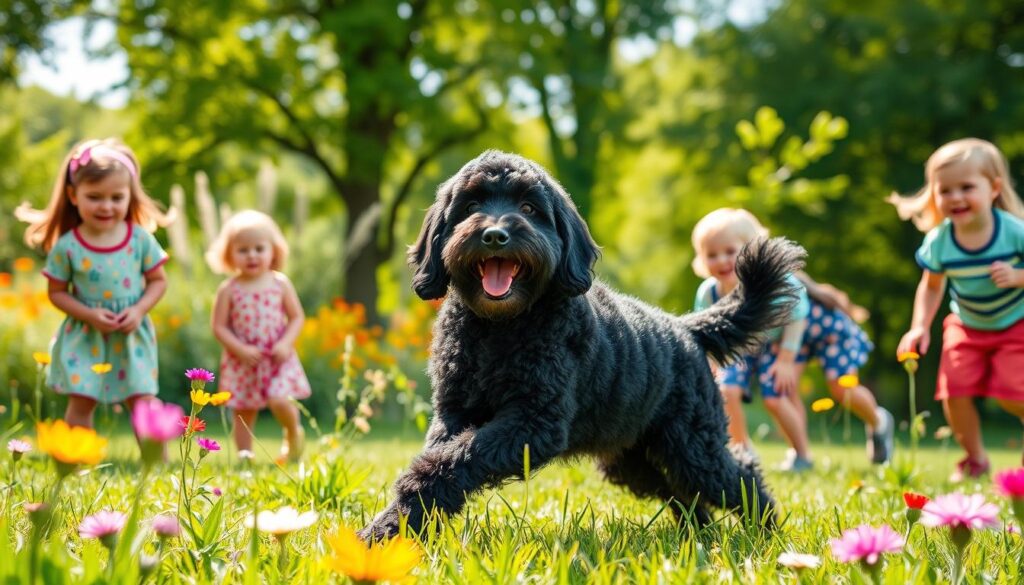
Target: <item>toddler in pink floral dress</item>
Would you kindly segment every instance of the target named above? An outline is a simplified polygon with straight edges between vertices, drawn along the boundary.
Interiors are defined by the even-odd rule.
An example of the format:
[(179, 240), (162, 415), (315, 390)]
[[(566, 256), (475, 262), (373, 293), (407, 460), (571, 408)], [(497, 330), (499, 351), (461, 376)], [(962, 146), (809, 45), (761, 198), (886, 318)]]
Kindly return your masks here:
[(311, 396), (310, 385), (293, 346), (304, 322), (303, 310), (293, 286), (287, 277), (279, 271), (287, 257), (288, 247), (281, 231), (272, 218), (261, 212), (248, 210), (237, 213), (227, 221), (206, 255), (207, 261), (216, 272), (234, 275), (219, 286), (212, 314), (212, 324), (215, 336), (224, 348), (220, 366), (219, 389), (232, 394), (229, 404), (234, 410), (234, 438), (239, 450), (252, 450), (251, 430), (260, 409), (269, 408), (286, 432), (282, 454), (295, 461), (301, 455), (304, 435), (297, 408), (292, 400)]

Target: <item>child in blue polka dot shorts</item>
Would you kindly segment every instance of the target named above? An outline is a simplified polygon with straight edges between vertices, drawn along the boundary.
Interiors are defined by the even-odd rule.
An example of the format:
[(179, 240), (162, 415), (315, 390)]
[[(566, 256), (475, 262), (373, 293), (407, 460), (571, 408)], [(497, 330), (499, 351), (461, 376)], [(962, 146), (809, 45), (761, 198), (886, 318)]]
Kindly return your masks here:
[[(868, 436), (867, 451), (871, 462), (884, 463), (890, 460), (893, 451), (894, 421), (891, 413), (878, 405), (872, 393), (858, 382), (857, 371), (864, 365), (873, 346), (865, 333), (843, 308), (852, 313), (854, 307), (842, 293), (826, 285), (818, 284), (801, 272), (790, 277), (801, 299), (790, 315), (790, 322), (779, 330), (771, 332), (760, 350), (716, 369), (728, 416), (731, 442), (741, 450), (752, 451), (742, 404), (751, 401), (751, 378), (756, 377), (767, 409), (792, 447), (785, 469), (797, 471), (813, 468), (809, 447), (806, 412), (797, 388), (798, 382), (808, 362), (813, 358), (821, 365), (831, 394), (835, 402), (846, 407), (865, 424)], [(714, 211), (699, 221), (691, 235), (696, 252), (693, 266), (696, 273), (706, 278), (696, 293), (695, 310), (705, 309), (733, 291), (738, 283), (734, 268), (736, 257), (743, 245), (768, 231), (746, 210), (725, 208)]]

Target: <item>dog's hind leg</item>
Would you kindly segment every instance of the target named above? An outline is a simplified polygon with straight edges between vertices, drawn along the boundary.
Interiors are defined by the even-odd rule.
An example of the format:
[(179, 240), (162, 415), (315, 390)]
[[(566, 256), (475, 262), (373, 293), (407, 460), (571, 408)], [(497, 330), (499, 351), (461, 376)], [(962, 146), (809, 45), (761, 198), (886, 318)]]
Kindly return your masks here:
[(759, 523), (763, 515), (767, 515), (767, 526), (773, 527), (775, 523), (775, 502), (766, 490), (764, 481), (756, 465), (751, 462), (740, 463), (726, 448), (725, 428), (711, 427), (712, 420), (693, 419), (685, 422), (676, 420), (667, 423), (660, 429), (661, 441), (652, 442), (653, 459), (665, 468), (667, 480), (675, 493), (699, 493), (704, 503), (744, 514), (751, 521)]
[(609, 482), (627, 488), (640, 498), (656, 498), (671, 503), (670, 508), (677, 522), (682, 519), (691, 520), (699, 527), (709, 524), (713, 519), (703, 502), (698, 501), (696, 496), (673, 491), (663, 471), (650, 462), (644, 447), (636, 446), (616, 455), (603, 457), (599, 461), (599, 467)]

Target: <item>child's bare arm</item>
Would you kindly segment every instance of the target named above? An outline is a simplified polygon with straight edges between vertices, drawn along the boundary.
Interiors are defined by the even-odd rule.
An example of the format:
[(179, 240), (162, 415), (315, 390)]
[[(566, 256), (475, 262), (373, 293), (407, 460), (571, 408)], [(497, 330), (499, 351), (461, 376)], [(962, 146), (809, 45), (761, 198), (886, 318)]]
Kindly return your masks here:
[(236, 336), (230, 327), (229, 318), (231, 307), (230, 293), (228, 283), (223, 283), (217, 291), (211, 317), (211, 323), (215, 337), (228, 352), (234, 355), (249, 366), (258, 362), (261, 356), (259, 349), (245, 343)]
[(102, 333), (108, 333), (116, 330), (119, 324), (115, 313), (101, 307), (94, 308), (86, 305), (74, 297), (68, 289), (69, 283), (50, 279), (48, 287), (48, 298), (55, 307), (74, 319), (90, 324)]
[(945, 293), (945, 276), (939, 273), (935, 273), (925, 270), (916, 291), (912, 321), (910, 330), (904, 335), (899, 344), (898, 349), (899, 353), (914, 351), (923, 354), (927, 352), (930, 344), (930, 328)]
[(282, 275), (282, 280), (285, 286), (284, 303), (285, 312), (288, 319), (288, 324), (281, 337), (278, 342), (293, 347), (304, 324), (305, 315), (300, 301), (292, 283)]
[(161, 265), (144, 274), (145, 282), (146, 283), (144, 293), (137, 303), (117, 315), (120, 324), (118, 329), (128, 334), (138, 328), (145, 316), (165, 294), (167, 287), (166, 275), (163, 266)]

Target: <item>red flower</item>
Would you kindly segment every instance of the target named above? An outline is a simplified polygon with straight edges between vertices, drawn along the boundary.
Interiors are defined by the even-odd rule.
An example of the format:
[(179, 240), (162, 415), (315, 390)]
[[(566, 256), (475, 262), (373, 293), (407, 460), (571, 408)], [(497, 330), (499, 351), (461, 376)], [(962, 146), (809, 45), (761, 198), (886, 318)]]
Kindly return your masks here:
[(925, 495), (912, 492), (904, 492), (903, 495), (904, 500), (908, 508), (918, 510), (922, 509), (924, 506), (930, 499)]
[(180, 426), (186, 429), (187, 432), (195, 433), (196, 432), (202, 432), (206, 430), (206, 423), (197, 417), (185, 416), (181, 417)]

